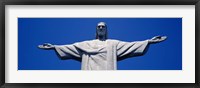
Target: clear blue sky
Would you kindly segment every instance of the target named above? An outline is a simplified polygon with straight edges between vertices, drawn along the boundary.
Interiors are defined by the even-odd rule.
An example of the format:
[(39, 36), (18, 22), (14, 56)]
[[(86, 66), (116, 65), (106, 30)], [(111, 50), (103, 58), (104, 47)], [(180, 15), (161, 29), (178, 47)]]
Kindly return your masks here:
[(156, 44), (151, 44), (147, 52), (144, 56), (135, 57), (126, 59), (118, 62), (118, 70), (182, 70), (182, 18), (18, 18), (18, 70), (81, 70), (81, 63), (77, 61), (72, 59), (66, 60), (60, 60), (56, 54), (54, 50), (42, 50), (37, 48), (38, 45), (45, 43), (50, 43), (58, 45), (71, 44), (77, 42), (88, 40), (91, 40), (95, 38), (95, 32), (97, 23), (102, 21), (107, 23), (108, 27), (108, 39), (114, 39), (118, 40), (131, 42), (132, 41), (137, 41), (149, 39), (157, 35), (164, 35), (168, 37), (166, 41)]

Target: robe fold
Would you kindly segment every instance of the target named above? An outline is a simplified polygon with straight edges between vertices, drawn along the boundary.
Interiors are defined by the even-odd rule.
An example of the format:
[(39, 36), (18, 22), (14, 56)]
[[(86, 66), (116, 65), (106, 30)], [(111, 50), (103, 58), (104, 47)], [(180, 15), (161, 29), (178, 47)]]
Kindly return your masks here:
[(97, 39), (95, 40), (85, 41), (72, 44), (68, 45), (57, 45), (55, 46), (55, 50), (61, 58), (66, 59), (76, 58), (76, 59), (80, 60), (82, 64), (81, 69), (84, 70), (116, 70), (117, 68), (117, 60), (119, 60), (135, 56), (139, 56), (144, 54), (146, 51), (148, 47), (148, 40), (142, 41), (130, 42), (126, 42), (115, 40), (108, 39), (105, 41), (101, 41)]

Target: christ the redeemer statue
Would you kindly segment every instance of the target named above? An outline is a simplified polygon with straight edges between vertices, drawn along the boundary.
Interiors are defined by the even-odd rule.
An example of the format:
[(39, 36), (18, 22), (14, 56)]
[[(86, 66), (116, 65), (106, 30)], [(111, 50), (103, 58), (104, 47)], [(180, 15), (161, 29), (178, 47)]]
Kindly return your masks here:
[(55, 50), (62, 60), (63, 59), (69, 59), (73, 58), (77, 60), (80, 60), (82, 64), (81, 67), (82, 70), (116, 70), (117, 68), (117, 61), (120, 60), (127, 58), (136, 56), (140, 56), (144, 54), (147, 50), (149, 45), (163, 41), (167, 38), (166, 36), (160, 37), (162, 36), (157, 36), (147, 40), (142, 41), (130, 42), (123, 42), (123, 41), (107, 39), (107, 25), (103, 22), (99, 22), (96, 29), (96, 39), (94, 40), (79, 42), (73, 44), (67, 45), (53, 45), (49, 43), (46, 43), (42, 45), (37, 46), (42, 49), (48, 50), (52, 49)]

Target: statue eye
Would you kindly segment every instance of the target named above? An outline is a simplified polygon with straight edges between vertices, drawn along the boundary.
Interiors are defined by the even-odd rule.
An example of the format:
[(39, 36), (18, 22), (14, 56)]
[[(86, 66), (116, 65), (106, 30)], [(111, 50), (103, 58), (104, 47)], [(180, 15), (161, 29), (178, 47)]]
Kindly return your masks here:
[(104, 28), (106, 27), (101, 25), (99, 26), (97, 27), (99, 28)]

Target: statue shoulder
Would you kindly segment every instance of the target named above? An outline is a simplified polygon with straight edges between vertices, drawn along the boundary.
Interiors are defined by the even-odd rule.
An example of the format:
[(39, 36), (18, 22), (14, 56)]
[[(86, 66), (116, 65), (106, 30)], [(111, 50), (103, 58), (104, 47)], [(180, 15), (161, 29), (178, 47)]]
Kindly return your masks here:
[(108, 42), (112, 42), (117, 43), (121, 41), (114, 39), (113, 39), (107, 39)]
[(95, 40), (86, 40), (81, 43), (85, 44), (92, 44), (98, 40), (93, 39)]
[(82, 41), (74, 43), (76, 45), (81, 45), (86, 44), (92, 42), (92, 40), (84, 40), (86, 41)]

